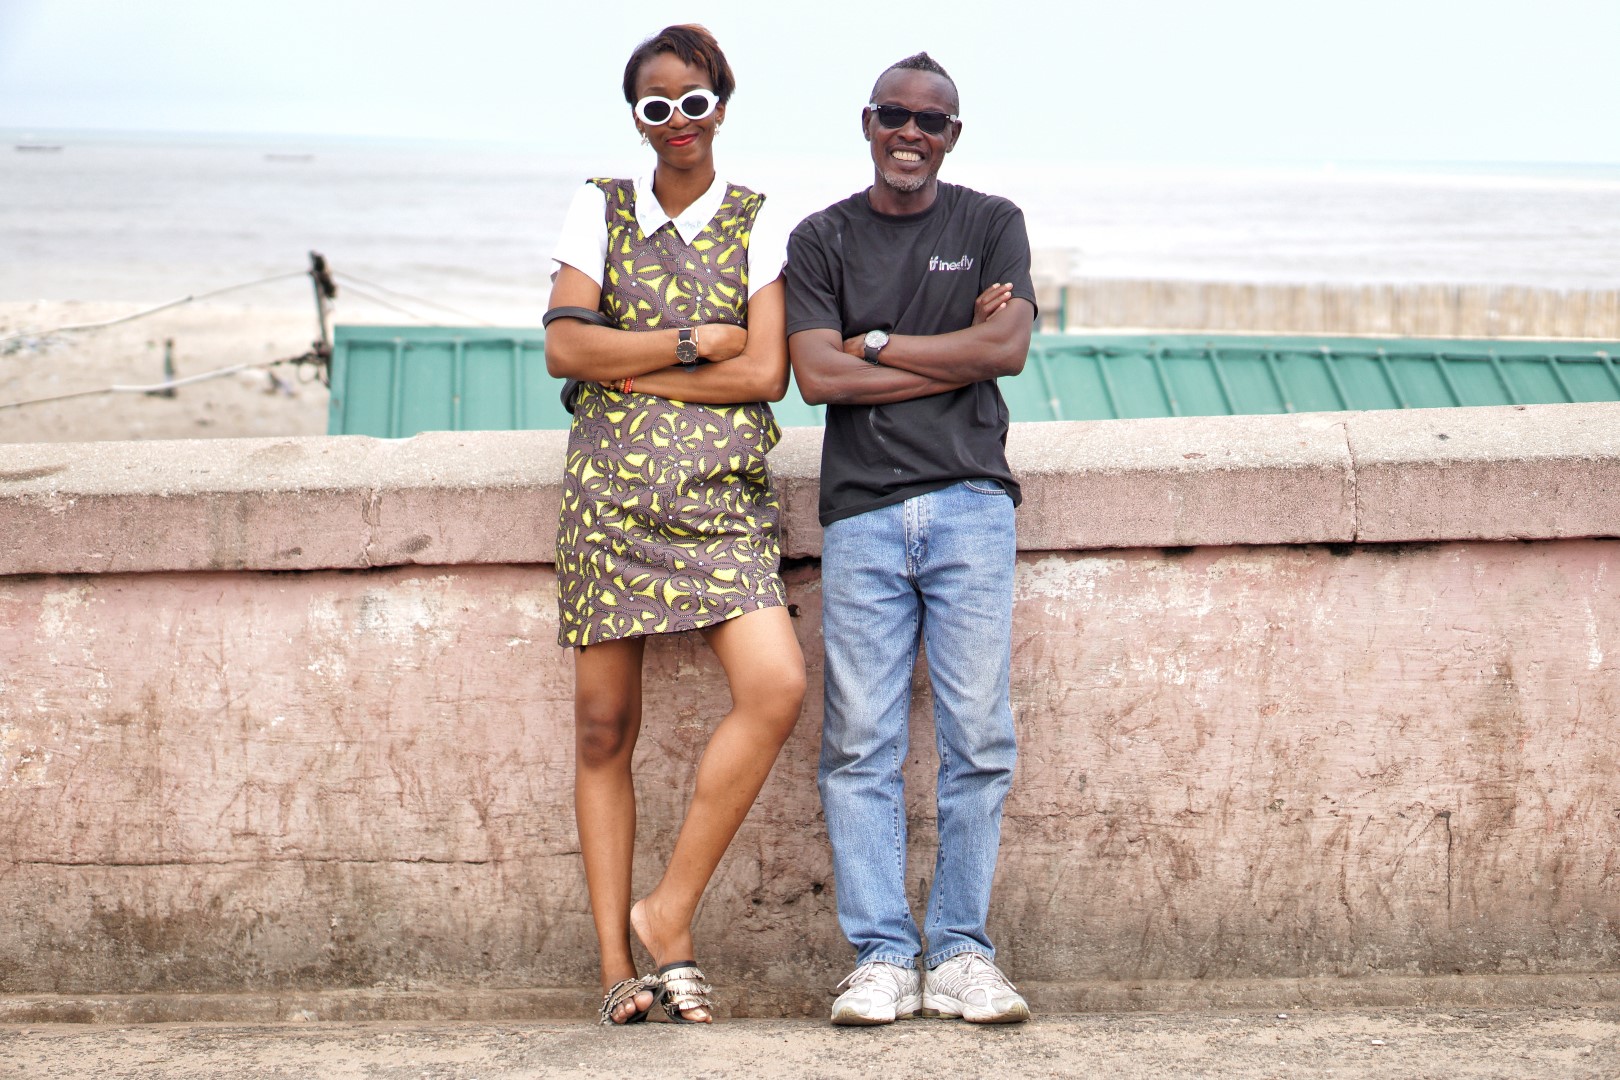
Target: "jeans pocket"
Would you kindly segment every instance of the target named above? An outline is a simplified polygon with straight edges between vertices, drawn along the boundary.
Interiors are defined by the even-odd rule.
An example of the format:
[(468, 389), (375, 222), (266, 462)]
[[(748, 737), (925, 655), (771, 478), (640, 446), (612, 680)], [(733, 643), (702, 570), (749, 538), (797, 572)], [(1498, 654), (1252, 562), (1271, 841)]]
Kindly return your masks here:
[(979, 478), (963, 481), (964, 486), (975, 493), (988, 496), (1003, 495), (1007, 494), (1005, 487), (1000, 481), (992, 478)]

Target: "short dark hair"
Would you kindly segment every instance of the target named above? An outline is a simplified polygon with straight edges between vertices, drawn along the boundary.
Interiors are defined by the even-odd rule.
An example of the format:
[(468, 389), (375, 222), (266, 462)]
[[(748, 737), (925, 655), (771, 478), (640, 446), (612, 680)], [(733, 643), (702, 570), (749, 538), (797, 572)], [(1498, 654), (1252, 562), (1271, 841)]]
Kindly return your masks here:
[(623, 91), (626, 102), (633, 105), (637, 101), (635, 85), (641, 67), (655, 56), (664, 53), (672, 53), (685, 63), (704, 69), (707, 73), (713, 90), (721, 104), (727, 103), (735, 88), (735, 79), (730, 66), (712, 34), (703, 26), (695, 24), (682, 24), (667, 27), (642, 42), (632, 53), (626, 66), (623, 79)]
[(875, 100), (879, 86), (885, 76), (894, 71), (901, 70), (916, 70), (938, 75), (950, 83), (953, 93), (957, 98), (959, 108), (960, 102), (956, 84), (946, 70), (925, 51), (907, 57), (892, 64), (881, 73), (874, 84), (869, 100)]

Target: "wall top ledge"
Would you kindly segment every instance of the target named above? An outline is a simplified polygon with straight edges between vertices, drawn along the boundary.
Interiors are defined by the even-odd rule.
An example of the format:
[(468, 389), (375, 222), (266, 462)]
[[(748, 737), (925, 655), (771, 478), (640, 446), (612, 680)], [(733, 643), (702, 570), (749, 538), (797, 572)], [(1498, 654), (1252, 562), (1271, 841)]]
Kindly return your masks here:
[[(1016, 424), (1009, 437), (1008, 456), (1026, 491), (1019, 527), (1022, 550), (1331, 542), (1553, 538), (1620, 535), (1620, 403), (1343, 413)], [(549, 562), (566, 439), (564, 432), (434, 432), (402, 440), (343, 437), (0, 445), (0, 574), (246, 569), (283, 570), (426, 564)], [(784, 552), (793, 558), (820, 554), (815, 498), (821, 429), (789, 429), (770, 460), (784, 500)]]
[(82, 496), (163, 498), (242, 493), (260, 494), (359, 491), (381, 486), (401, 487), (512, 488), (550, 483), (561, 468), (566, 432), (432, 432), (401, 440), (351, 436), (27, 444), (0, 446), (0, 499), (23, 497), (73, 498)]

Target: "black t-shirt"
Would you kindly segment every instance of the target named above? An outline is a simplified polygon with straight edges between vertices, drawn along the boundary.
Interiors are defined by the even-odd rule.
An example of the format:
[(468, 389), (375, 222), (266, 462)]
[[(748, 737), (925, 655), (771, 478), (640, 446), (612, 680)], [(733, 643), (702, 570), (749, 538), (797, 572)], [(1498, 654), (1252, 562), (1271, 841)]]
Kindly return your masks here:
[[(803, 220), (789, 238), (786, 274), (787, 334), (818, 328), (836, 330), (844, 339), (876, 329), (903, 335), (938, 335), (971, 326), (976, 297), (992, 283), (1012, 283), (1014, 296), (1036, 303), (1030, 273), (1030, 250), (1021, 210), (1007, 199), (940, 182), (937, 197), (927, 211), (898, 217), (874, 212), (862, 191)], [(1009, 413), (994, 380), (984, 380), (953, 391), (884, 405), (828, 405), (823, 446), (819, 514), (824, 525), (968, 479), (992, 478), (1004, 484), (1016, 505), (1022, 496), (1004, 457)]]

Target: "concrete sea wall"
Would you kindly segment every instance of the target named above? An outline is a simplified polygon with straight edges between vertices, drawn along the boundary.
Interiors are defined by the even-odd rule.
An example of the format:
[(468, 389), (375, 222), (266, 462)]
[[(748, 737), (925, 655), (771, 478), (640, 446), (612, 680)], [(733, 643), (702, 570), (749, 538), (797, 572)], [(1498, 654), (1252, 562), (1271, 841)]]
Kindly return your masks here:
[[(1003, 964), (1041, 1009), (1365, 1002), (1620, 1000), (1620, 405), (1565, 406), (1017, 425), (1008, 450), (1025, 483), (1015, 618), (1013, 699), (1022, 755), (1007, 813), (993, 929)], [(564, 435), (538, 432), (0, 447), (0, 911), (0, 1019), (584, 1015), (595, 999), (593, 942), (572, 817), (571, 660), (557, 645), (550, 553)], [(812, 683), (800, 725), (717, 876), (698, 919), (699, 956), (731, 1014), (819, 1013), (852, 958), (836, 927), (831, 870), (813, 781), (821, 708), (815, 430), (794, 429), (771, 459), (786, 502), (786, 575)], [(638, 890), (669, 850), (709, 728), (728, 702), (718, 666), (697, 636), (650, 645), (638, 776)], [(907, 773), (918, 903), (931, 870), (933, 754), (928, 684), (918, 669)]]
[(1048, 277), (1038, 283), (1043, 323), (1052, 330), (1131, 327), (1171, 330), (1366, 335), (1615, 339), (1620, 333), (1620, 291), (1541, 288), (1511, 285), (1260, 283), (1092, 278), (1066, 282)]

